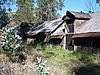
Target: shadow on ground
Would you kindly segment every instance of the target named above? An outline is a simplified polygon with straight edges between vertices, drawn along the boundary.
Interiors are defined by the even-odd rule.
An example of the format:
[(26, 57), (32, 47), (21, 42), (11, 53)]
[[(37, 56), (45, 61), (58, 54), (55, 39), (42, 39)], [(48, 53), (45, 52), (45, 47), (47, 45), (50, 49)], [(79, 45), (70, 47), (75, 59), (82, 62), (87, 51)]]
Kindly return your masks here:
[(100, 65), (92, 64), (90, 64), (79, 68), (77, 72), (75, 72), (75, 75), (100, 75)]

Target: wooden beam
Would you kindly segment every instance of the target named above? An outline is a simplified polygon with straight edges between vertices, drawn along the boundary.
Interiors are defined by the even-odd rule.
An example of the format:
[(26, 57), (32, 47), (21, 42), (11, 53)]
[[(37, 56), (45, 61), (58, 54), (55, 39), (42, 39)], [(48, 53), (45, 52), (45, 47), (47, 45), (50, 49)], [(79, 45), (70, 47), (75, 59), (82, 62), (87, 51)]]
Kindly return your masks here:
[(73, 33), (66, 33), (69, 34), (75, 34)]
[(64, 40), (63, 47), (66, 51), (67, 41), (67, 35), (66, 35), (68, 32), (66, 25), (68, 24), (64, 24), (64, 30), (65, 28), (64, 35)]

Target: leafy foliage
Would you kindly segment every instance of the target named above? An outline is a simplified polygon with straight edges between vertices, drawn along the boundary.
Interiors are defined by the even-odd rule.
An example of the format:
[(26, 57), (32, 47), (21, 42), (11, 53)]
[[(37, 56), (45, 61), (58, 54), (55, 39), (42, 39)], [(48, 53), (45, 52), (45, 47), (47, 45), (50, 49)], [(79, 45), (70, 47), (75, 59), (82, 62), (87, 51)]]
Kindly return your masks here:
[[(8, 9), (5, 7), (4, 6), (8, 4), (11, 5), (12, 2), (13, 4), (14, 0), (0, 0), (0, 29), (1, 29), (7, 25), (8, 24), (9, 24), (12, 19), (11, 15), (10, 15), (10, 11), (11, 13), (12, 9), (8, 7)], [(8, 10), (9, 12), (9, 13), (7, 12)]]
[(22, 40), (21, 42), (21, 37), (18, 35), (17, 34), (15, 27), (5, 26), (7, 27), (3, 28), (3, 32), (4, 31), (1, 37), (1, 46), (4, 51), (7, 55), (9, 58), (10, 56), (12, 60), (13, 56), (19, 56), (21, 51), (20, 51)]
[(33, 0), (17, 0), (17, 3), (18, 9), (15, 15), (15, 21), (18, 25), (19, 24), (22, 22), (26, 22), (30, 23), (34, 21), (34, 18), (32, 8), (33, 4), (32, 6)]
[(5, 9), (0, 9), (0, 29), (6, 26), (10, 21), (8, 15), (9, 14), (7, 14)]
[(17, 49), (20, 47), (21, 41), (21, 37), (17, 35), (15, 28), (13, 27), (9, 28), (11, 27), (7, 26), (4, 28), (3, 27), (4, 33), (4, 35), (2, 37), (2, 46), (3, 50), (7, 51), (10, 50), (11, 52), (15, 52), (13, 51)]
[(56, 19), (59, 15), (57, 12), (57, 10), (62, 10), (63, 5), (64, 7), (63, 0), (17, 0), (17, 3), (18, 9), (15, 15), (15, 22), (18, 24), (22, 22), (28, 22), (28, 23), (32, 22), (36, 23), (43, 22), (49, 20)]
[(57, 18), (57, 10), (62, 10), (63, 5), (64, 7), (63, 0), (36, 0), (37, 8), (38, 8), (38, 12), (39, 14), (37, 15), (41, 17), (39, 17), (40, 19), (38, 20), (44, 21), (51, 20)]
[(96, 3), (98, 3), (100, 7), (100, 5), (100, 0), (96, 0)]
[(42, 60), (42, 58), (41, 57), (37, 57), (36, 67), (38, 72), (38, 75), (54, 75), (49, 72), (46, 72), (44, 68), (45, 68), (46, 64), (45, 65), (46, 62)]

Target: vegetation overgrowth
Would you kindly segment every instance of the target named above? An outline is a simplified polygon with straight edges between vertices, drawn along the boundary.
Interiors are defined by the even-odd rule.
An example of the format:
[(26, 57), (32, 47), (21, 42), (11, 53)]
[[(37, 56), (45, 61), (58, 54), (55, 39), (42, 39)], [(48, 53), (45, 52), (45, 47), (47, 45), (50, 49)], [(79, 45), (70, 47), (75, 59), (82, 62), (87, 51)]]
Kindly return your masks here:
[[(17, 35), (14, 27), (9, 27), (9, 26), (7, 26), (3, 29), (4, 32), (3, 32), (3, 34), (2, 34), (2, 40), (1, 41), (2, 41), (1, 46), (3, 50), (1, 50), (1, 53), (3, 53), (4, 52), (4, 54), (6, 54), (10, 58), (10, 61), (19, 62), (20, 61), (20, 62), (23, 62), (24, 61), (24, 65), (26, 63), (25, 60), (26, 60), (26, 57), (23, 55), (23, 52), (26, 52), (27, 60), (30, 60), (26, 62), (29, 62), (31, 60), (31, 63), (36, 62), (38, 64), (38, 67), (40, 67), (41, 68), (40, 64), (41, 65), (41, 62), (42, 60), (39, 59), (40, 62), (38, 63), (38, 62), (36, 62), (36, 58), (38, 57), (38, 58), (42, 58), (42, 59), (47, 60), (47, 63), (43, 65), (42, 63), (42, 69), (44, 69), (44, 67), (45, 67), (45, 70), (43, 70), (42, 71), (40, 70), (40, 71), (36, 71), (39, 72), (40, 75), (45, 75), (45, 74), (48, 74), (49, 75), (50, 73), (53, 73), (54, 75), (66, 75), (67, 74), (67, 75), (72, 75), (73, 74), (74, 75), (78, 70), (81, 66), (84, 66), (89, 64), (97, 64), (100, 65), (100, 60), (99, 60), (100, 59), (100, 53), (98, 52), (98, 53), (92, 53), (92, 52), (89, 52), (85, 50), (69, 51), (69, 50), (64, 50), (62, 47), (59, 46), (55, 46), (50, 44), (38, 44), (34, 46), (31, 46), (31, 44), (29, 45), (26, 43), (26, 44), (24, 44), (25, 45), (25, 49), (24, 49), (25, 51), (22, 51), (21, 48), (23, 46), (21, 44), (23, 43), (21, 41), (22, 41), (21, 38)], [(39, 74), (35, 72), (36, 74)], [(46, 72), (49, 72), (49, 73), (46, 73)], [(29, 48), (31, 48), (30, 50)], [(45, 67), (45, 65), (47, 66)], [(27, 52), (29, 52), (27, 53)], [(46, 72), (45, 71), (46, 70)]]
[[(16, 25), (21, 23), (21, 22), (25, 21), (29, 23), (37, 23), (55, 19), (59, 17), (59, 15), (57, 12), (57, 10), (61, 10), (64, 5), (63, 2), (63, 0), (37, 0), (36, 3), (37, 7), (33, 7), (34, 5), (34, 1), (36, 0), (1, 0), (0, 3), (0, 46), (2, 49), (0, 48), (0, 75), (4, 75), (3, 72), (7, 74), (5, 75), (38, 75), (36, 74), (43, 75), (48, 75), (52, 73), (55, 75), (75, 75), (77, 71), (78, 71), (80, 67), (85, 67), (83, 66), (89, 67), (86, 65), (93, 64), (100, 65), (100, 53), (95, 53), (89, 52), (85, 50), (81, 50), (75, 51), (64, 50), (62, 47), (50, 45), (51, 44), (39, 44), (35, 46), (30, 46), (22, 43), (21, 41), (22, 41), (20, 37), (16, 34), (15, 27), (11, 27), (11, 29), (9, 26), (14, 26), (13, 22), (17, 24)], [(18, 10), (14, 13), (16, 14), (12, 14), (12, 9), (8, 7), (9, 9), (7, 10), (1, 7), (7, 3), (11, 2), (11, 5), (13, 2), (11, 1), (17, 1)], [(45, 64), (42, 60), (43, 59), (47, 61)], [(24, 64), (20, 64), (17, 62), (24, 62)], [(22, 46), (25, 45), (24, 49), (22, 51)], [(100, 71), (96, 74), (96, 75), (100, 75)], [(38, 56), (38, 60), (36, 63), (36, 59)], [(37, 70), (37, 68), (41, 68), (38, 71)], [(9, 58), (9, 59), (7, 58), (8, 56)], [(39, 73), (36, 73), (37, 71)], [(31, 12), (26, 12), (29, 11)], [(25, 15), (27, 16), (22, 16)], [(17, 63), (12, 63), (15, 62)], [(10, 15), (11, 13), (12, 15)], [(12, 16), (12, 18), (10, 17)], [(43, 58), (41, 59), (39, 58)], [(7, 12), (9, 13), (6, 13)], [(23, 54), (24, 53), (26, 54)], [(12, 61), (14, 62), (11, 62)], [(46, 73), (47, 72), (49, 73)]]
[[(65, 75), (68, 74), (66, 75), (71, 75), (75, 73), (73, 72), (75, 72), (82, 66), (84, 66), (90, 64), (95, 64), (100, 65), (100, 61), (97, 59), (100, 58), (98, 55), (100, 53), (95, 53), (89, 52), (85, 50), (84, 51), (82, 50), (75, 51), (63, 50), (63, 48), (58, 46), (48, 45), (42, 45), (40, 44), (35, 47), (39, 54), (36, 56), (39, 56), (47, 60), (48, 61), (47, 65), (49, 65), (51, 69), (51, 72), (57, 75), (63, 75), (61, 74)], [(34, 58), (36, 58), (35, 55)]]
[[(35, 63), (36, 64), (37, 63), (36, 60), (37, 60), (37, 56), (38, 58), (42, 58), (43, 60), (46, 60), (46, 63), (44, 64), (45, 66), (44, 67), (45, 67), (45, 70), (46, 72), (53, 73), (54, 75), (75, 75), (75, 74), (79, 70), (79, 68), (90, 64), (96, 64), (96, 65), (100, 65), (100, 60), (99, 59), (100, 59), (100, 56), (99, 56), (100, 54), (99, 53), (92, 53), (92, 52), (89, 52), (85, 50), (83, 51), (83, 50), (79, 50), (79, 51), (69, 51), (69, 50), (63, 50), (63, 48), (58, 46), (48, 45), (47, 44), (39, 44), (35, 46), (29, 46), (29, 45), (27, 45), (27, 51), (29, 52), (26, 55), (27, 56), (27, 60), (26, 60), (25, 65), (27, 65), (27, 63), (31, 63), (31, 64), (28, 64), (29, 65), (32, 67), (32, 69), (37, 69), (35, 65), (35, 68), (33, 68), (33, 66), (30, 65)], [(38, 73), (35, 73), (39, 71), (34, 71), (32, 70), (32, 72), (29, 73), (30, 75), (33, 75), (34, 74), (34, 75), (37, 75)], [(25, 71), (28, 72), (28, 70), (31, 71), (31, 69), (30, 69), (27, 67), (25, 68), (26, 70)], [(24, 69), (22, 73), (24, 73)], [(30, 48), (32, 49), (30, 50)], [(16, 68), (17, 66), (15, 67)], [(29, 48), (29, 49), (28, 48)], [(39, 65), (39, 64), (38, 64)], [(41, 66), (40, 66), (41, 67)]]
[(23, 60), (24, 55), (23, 55), (22, 51), (21, 47), (22, 49), (22, 38), (18, 35), (17, 34), (16, 27), (12, 27), (8, 25), (4, 28), (2, 28), (2, 32), (4, 33), (1, 34), (1, 38), (0, 43), (1, 41), (0, 45), (3, 53), (7, 55), (10, 59), (11, 61), (16, 62), (20, 62), (18, 61), (22, 62)]

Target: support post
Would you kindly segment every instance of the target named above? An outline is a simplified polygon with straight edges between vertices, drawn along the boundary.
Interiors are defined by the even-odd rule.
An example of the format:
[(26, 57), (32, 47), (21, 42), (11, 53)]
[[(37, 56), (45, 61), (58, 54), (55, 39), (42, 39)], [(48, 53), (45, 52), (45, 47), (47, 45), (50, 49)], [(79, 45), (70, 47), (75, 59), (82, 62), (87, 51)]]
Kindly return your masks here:
[(66, 48), (67, 44), (67, 30), (66, 26), (67, 24), (65, 22), (64, 27), (64, 40), (63, 47), (66, 51), (67, 46)]

